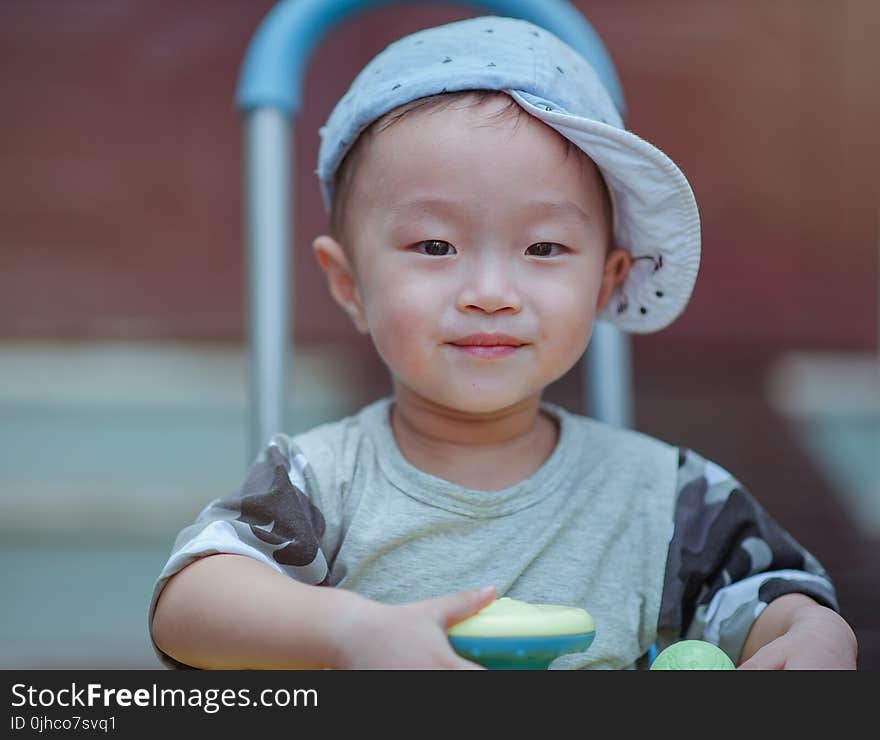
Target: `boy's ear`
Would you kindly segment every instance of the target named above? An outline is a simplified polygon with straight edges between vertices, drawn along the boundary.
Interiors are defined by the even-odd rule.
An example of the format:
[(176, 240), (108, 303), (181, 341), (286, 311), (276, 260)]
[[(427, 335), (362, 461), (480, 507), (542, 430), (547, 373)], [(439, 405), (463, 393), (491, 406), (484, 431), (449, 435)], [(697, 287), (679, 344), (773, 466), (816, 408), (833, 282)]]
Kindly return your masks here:
[(355, 273), (350, 261), (339, 243), (328, 235), (319, 235), (313, 242), (312, 248), (318, 263), (326, 277), (330, 291), (336, 301), (352, 320), (359, 332), (365, 334), (369, 332), (362, 300)]
[(600, 313), (610, 299), (616, 286), (623, 282), (627, 275), (632, 264), (632, 256), (629, 251), (621, 248), (613, 248), (606, 257), (603, 274), (596, 309), (596, 314)]

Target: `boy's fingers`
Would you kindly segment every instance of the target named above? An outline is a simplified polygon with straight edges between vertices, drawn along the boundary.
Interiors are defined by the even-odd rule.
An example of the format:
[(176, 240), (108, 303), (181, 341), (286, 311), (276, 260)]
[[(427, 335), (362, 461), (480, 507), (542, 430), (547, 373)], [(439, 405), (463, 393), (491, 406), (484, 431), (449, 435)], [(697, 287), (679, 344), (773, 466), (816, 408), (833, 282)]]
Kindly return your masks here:
[(475, 589), (456, 593), (434, 599), (429, 602), (432, 607), (431, 611), (437, 615), (446, 629), (454, 624), (474, 614), (493, 601), (496, 594), (494, 585), (480, 589)]
[(738, 670), (784, 670), (786, 662), (786, 656), (781, 647), (772, 642), (759, 649), (749, 660), (747, 660), (738, 667)]

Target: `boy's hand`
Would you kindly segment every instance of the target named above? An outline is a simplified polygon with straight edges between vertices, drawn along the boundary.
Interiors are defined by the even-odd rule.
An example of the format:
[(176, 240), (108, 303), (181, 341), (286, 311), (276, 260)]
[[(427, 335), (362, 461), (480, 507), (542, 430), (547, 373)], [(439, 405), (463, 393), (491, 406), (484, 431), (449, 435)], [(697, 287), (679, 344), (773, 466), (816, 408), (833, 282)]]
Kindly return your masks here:
[(438, 598), (399, 605), (388, 605), (369, 600), (359, 603), (357, 611), (345, 617), (339, 642), (339, 667), (346, 669), (456, 669), (482, 670), (481, 666), (463, 659), (454, 652), (447, 637), (447, 630), (454, 624), (474, 614), (494, 600), (496, 594), (494, 587), (459, 592)]
[(857, 649), (856, 640), (851, 628), (836, 612), (813, 602), (799, 607), (791, 616), (791, 624), (783, 634), (767, 643), (738, 667), (743, 670), (791, 670), (834, 669), (855, 670)]

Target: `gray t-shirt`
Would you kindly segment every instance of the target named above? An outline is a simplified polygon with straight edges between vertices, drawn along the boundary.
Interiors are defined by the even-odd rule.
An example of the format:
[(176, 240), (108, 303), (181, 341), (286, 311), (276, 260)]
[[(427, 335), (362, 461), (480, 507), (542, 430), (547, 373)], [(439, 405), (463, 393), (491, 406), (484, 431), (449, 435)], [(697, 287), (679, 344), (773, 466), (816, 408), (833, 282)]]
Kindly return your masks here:
[[(682, 638), (709, 640), (736, 660), (753, 621), (770, 600), (790, 591), (805, 593), (836, 610), (834, 590), (820, 564), (772, 520), (728, 472), (689, 449), (675, 447), (647, 435), (605, 424), (544, 401), (540, 407), (559, 423), (559, 439), (550, 456), (533, 475), (496, 492), (466, 488), (419, 470), (402, 456), (389, 425), (390, 398), (382, 398), (348, 417), (292, 437), (277, 434), (253, 465), (242, 488), (231, 497), (213, 500), (175, 540), (169, 560), (157, 580), (149, 612), (150, 622), (161, 590), (172, 575), (202, 556), (224, 552), (251, 556), (299, 581), (318, 586), (341, 587), (389, 604), (432, 598), (465, 589), (494, 585), (499, 594), (530, 602), (570, 605), (587, 609), (596, 621), (596, 639), (586, 652), (562, 656), (550, 664), (553, 669), (645, 667), (648, 647), (662, 648)], [(187, 668), (155, 647), (167, 667)]]

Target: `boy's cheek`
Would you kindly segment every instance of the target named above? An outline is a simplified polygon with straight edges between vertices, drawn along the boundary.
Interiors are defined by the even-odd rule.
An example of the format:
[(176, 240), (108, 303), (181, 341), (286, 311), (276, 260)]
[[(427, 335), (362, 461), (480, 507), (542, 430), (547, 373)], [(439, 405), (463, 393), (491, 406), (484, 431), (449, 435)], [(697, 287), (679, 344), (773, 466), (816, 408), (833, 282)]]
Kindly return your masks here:
[(364, 311), (374, 335), (380, 333), (418, 333), (424, 337), (427, 332), (436, 333), (440, 315), (437, 311), (428, 307), (437, 305), (437, 299), (427, 291), (424, 285), (416, 282), (399, 282), (386, 281), (373, 283), (365, 296)]
[(419, 326), (417, 319), (414, 315), (409, 316), (399, 311), (388, 311), (378, 307), (368, 311), (368, 320), (372, 337), (377, 350), (386, 362), (398, 363), (403, 358), (410, 362), (415, 361), (418, 355), (417, 348), (413, 343), (419, 336), (424, 342), (430, 332), (429, 328)]
[(594, 308), (587, 300), (579, 299), (574, 299), (567, 301), (561, 302), (544, 312), (541, 318), (539, 336), (540, 340), (546, 343), (562, 343), (575, 347), (579, 345), (586, 346), (592, 332), (595, 319)]

